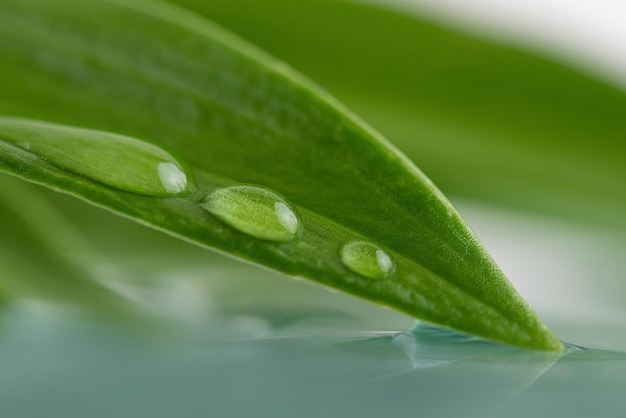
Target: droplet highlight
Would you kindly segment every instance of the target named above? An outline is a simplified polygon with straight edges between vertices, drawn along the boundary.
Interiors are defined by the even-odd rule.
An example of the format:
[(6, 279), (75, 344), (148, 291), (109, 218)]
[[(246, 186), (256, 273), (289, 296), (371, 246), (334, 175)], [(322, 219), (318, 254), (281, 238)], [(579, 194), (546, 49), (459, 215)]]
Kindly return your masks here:
[(341, 249), (340, 254), (341, 262), (349, 269), (362, 276), (373, 279), (382, 279), (394, 270), (395, 264), (391, 258), (379, 247), (367, 241), (353, 241), (344, 245)]
[(168, 197), (182, 194), (188, 191), (192, 185), (188, 181), (188, 177), (181, 163), (166, 151), (152, 144), (131, 137), (105, 132), (25, 119), (8, 117), (0, 117), (0, 139), (11, 143), (38, 156), (43, 160), (58, 168), (120, 190), (143, 195), (158, 197)]
[(157, 170), (161, 183), (166, 191), (173, 194), (178, 194), (184, 191), (187, 187), (187, 178), (185, 173), (176, 165), (170, 162), (161, 162), (157, 164)]
[(256, 238), (270, 241), (285, 242), (293, 240), (298, 234), (301, 223), (295, 211), (285, 199), (276, 193), (265, 188), (249, 185), (237, 185), (214, 190), (200, 203), (201, 207), (226, 224), (239, 231)]

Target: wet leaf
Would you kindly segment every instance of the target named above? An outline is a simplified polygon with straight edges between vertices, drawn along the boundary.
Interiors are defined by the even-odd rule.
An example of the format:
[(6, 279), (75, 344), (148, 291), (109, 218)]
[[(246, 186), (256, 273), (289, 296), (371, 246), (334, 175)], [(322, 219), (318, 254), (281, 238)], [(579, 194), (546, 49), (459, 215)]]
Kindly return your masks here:
[[(491, 339), (533, 349), (562, 350), (561, 344), (520, 297), (448, 201), (406, 157), (324, 91), (282, 63), (200, 17), (156, 1), (1, 0), (0, 5), (0, 112), (10, 116), (0, 118), (0, 170), (75, 196), (168, 233), (227, 254), (348, 292), (431, 322)], [(197, 185), (191, 194), (157, 197), (95, 178), (91, 173), (115, 158), (92, 159), (84, 172), (57, 162), (46, 153), (20, 145), (54, 133), (74, 138), (78, 126), (85, 144), (107, 135), (123, 135), (132, 144), (143, 141), (174, 155)], [(247, 209), (250, 224), (270, 225), (267, 200), (238, 199), (232, 207), (237, 216), (217, 216), (202, 205), (226, 187), (251, 186), (267, 192), (264, 196), (277, 196), (275, 209), (278, 219), (298, 219), (293, 240), (275, 240), (240, 227)], [(375, 280), (342, 263), (341, 248), (351, 242), (370, 242), (393, 262), (393, 269)], [(126, 168), (108, 165), (113, 173), (125, 173)], [(295, 217), (288, 216), (280, 204), (285, 204)], [(20, 120), (17, 139), (15, 117)], [(124, 146), (113, 151), (125, 155)]]

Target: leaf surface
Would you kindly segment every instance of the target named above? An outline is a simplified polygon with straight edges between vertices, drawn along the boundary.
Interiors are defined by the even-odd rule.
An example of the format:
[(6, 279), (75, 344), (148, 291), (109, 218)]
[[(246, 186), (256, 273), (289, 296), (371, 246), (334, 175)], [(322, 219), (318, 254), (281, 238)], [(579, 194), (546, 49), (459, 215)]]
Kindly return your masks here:
[[(0, 112), (9, 115), (0, 118), (0, 170), (75, 196), (181, 238), (295, 276), (299, 276), (384, 304), (416, 317), (468, 333), (532, 349), (562, 350), (560, 343), (524, 302), (447, 200), (408, 159), (326, 93), (282, 63), (192, 13), (156, 1), (1, 0), (0, 5)], [(76, 138), (77, 128), (84, 143), (97, 143), (106, 135), (119, 135), (134, 143), (147, 142), (179, 160), (194, 184), (188, 193), (160, 197), (132, 187), (124, 189), (91, 174), (106, 160), (87, 153), (83, 175), (66, 161), (51, 158), (48, 151), (37, 152), (22, 144), (39, 143), (51, 134)], [(216, 216), (205, 208), (206, 199), (223, 189), (242, 185), (262, 188), (295, 213), (300, 228), (293, 239), (275, 240), (256, 237), (237, 225), (245, 211), (238, 207), (236, 216)], [(367, 278), (341, 262), (340, 250), (351, 242), (367, 242), (375, 246), (350, 259), (366, 264)], [(383, 251), (384, 275), (373, 274), (371, 256)], [(248, 214), (252, 223), (268, 218), (266, 213), (259, 217), (254, 213), (268, 201), (255, 199)], [(124, 146), (111, 151), (124, 155)], [(119, 175), (131, 172), (120, 168)]]

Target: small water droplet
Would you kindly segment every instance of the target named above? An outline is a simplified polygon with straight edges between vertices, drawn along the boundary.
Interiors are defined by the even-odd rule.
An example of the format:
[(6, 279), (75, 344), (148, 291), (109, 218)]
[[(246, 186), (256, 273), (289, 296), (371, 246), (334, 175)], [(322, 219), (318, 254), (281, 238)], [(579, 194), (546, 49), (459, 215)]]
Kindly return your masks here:
[(340, 255), (342, 263), (348, 268), (358, 274), (373, 279), (382, 279), (394, 269), (395, 265), (393, 261), (382, 249), (371, 243), (364, 241), (353, 241), (348, 243), (341, 248)]
[(268, 189), (256, 186), (246, 185), (238, 185), (214, 190), (199, 205), (225, 223), (239, 231), (260, 239), (281, 242), (291, 241), (296, 237), (300, 227), (300, 221), (295, 212), (285, 199)]
[(181, 194), (189, 189), (188, 178), (180, 162), (167, 152), (155, 145), (130, 137), (105, 132), (25, 119), (6, 117), (0, 117), (0, 139), (10, 142), (36, 155), (45, 161), (61, 169), (121, 190), (149, 196), (162, 197)]

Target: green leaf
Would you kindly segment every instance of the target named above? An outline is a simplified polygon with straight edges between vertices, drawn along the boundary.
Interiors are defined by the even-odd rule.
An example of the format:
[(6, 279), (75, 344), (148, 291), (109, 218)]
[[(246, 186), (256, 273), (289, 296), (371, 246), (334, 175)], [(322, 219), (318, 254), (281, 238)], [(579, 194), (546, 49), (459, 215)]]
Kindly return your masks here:
[(173, 0), (211, 18), (285, 60), (320, 83), (380, 131), (420, 166), (444, 192), (468, 198), (484, 200), (567, 219), (593, 223), (626, 233), (626, 185), (625, 142), (626, 122), (626, 95), (621, 86), (612, 86), (566, 66), (553, 59), (482, 39), (421, 19), (384, 9), (342, 0), (269, 0), (261, 2), (254, 0)]
[[(75, 196), (183, 239), (377, 302), (428, 321), (494, 340), (534, 349), (559, 350), (563, 347), (521, 298), (447, 200), (409, 160), (327, 94), (283, 64), (194, 14), (156, 1), (1, 0), (0, 5), (0, 78), (5, 84), (0, 91), (0, 111), (10, 116), (0, 120), (0, 170)], [(123, 191), (118, 185), (129, 170), (109, 164), (119, 157), (149, 148), (148, 143), (174, 156), (195, 183), (190, 193), (162, 197), (138, 189), (130, 178)], [(99, 144), (106, 135), (122, 135), (110, 149), (114, 158), (99, 159), (95, 153), (86, 153), (84, 166), (51, 156), (53, 148), (30, 148), (23, 143), (42, 145), (47, 137), (58, 143), (63, 135), (76, 144)], [(272, 196), (277, 220), (288, 230), (296, 218), (293, 240), (257, 233), (279, 225), (271, 220)], [(341, 249), (352, 242), (369, 242), (377, 251), (359, 251), (352, 257), (341, 256)], [(389, 270), (387, 262), (378, 263), (384, 274), (372, 280), (373, 256), (379, 250), (395, 265)], [(105, 180), (93, 174), (107, 168), (116, 181)], [(246, 186), (245, 193), (227, 193), (235, 188)]]

